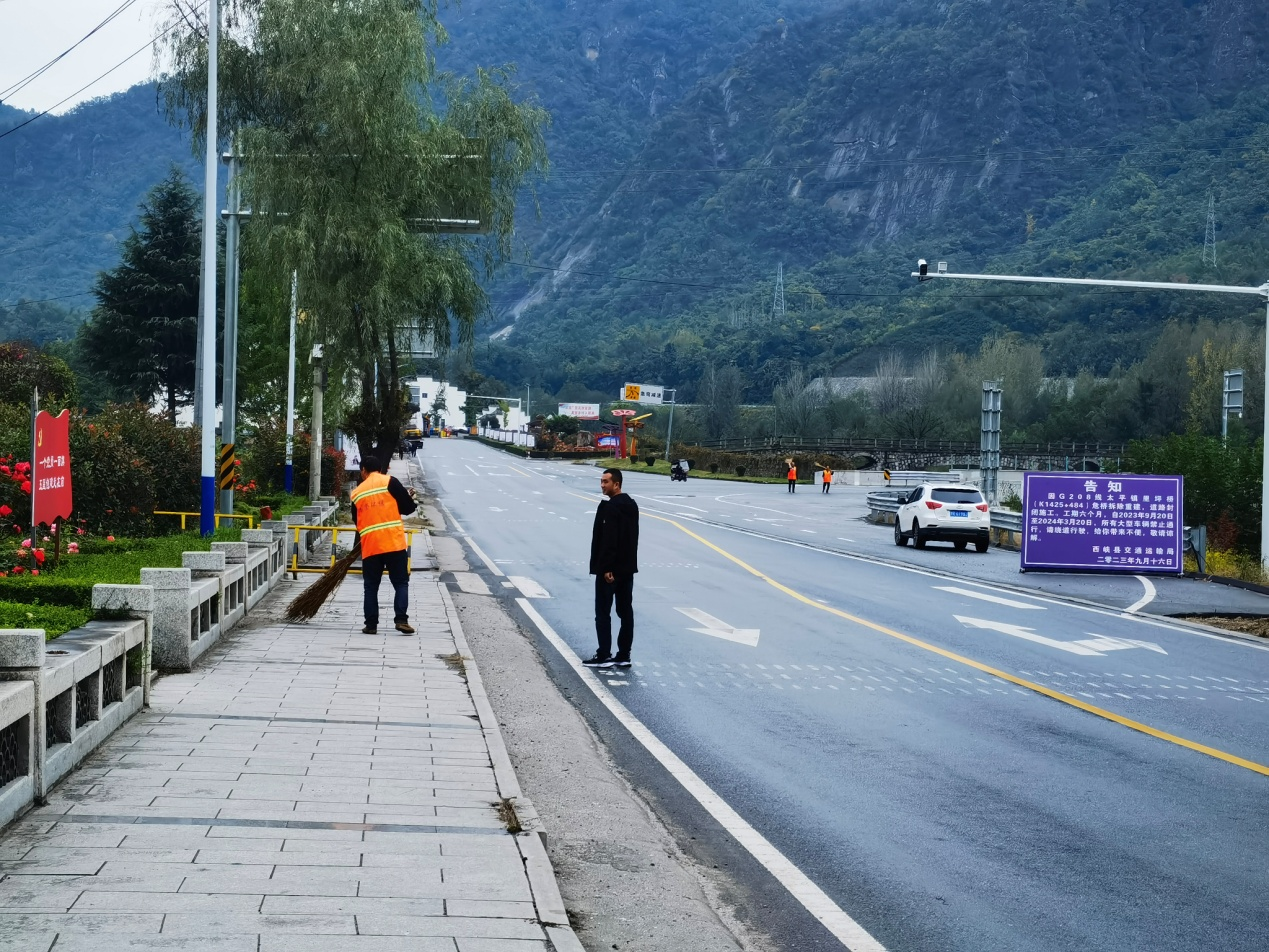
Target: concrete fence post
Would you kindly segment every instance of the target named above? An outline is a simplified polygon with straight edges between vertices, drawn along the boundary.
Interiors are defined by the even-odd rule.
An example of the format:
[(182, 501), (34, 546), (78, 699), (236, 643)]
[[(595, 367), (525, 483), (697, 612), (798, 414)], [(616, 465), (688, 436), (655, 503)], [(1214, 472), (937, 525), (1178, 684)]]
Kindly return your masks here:
[(43, 629), (0, 630), (0, 681), (23, 681), (32, 683), (34, 698), (28, 747), (28, 775), (32, 780), (32, 797), (43, 803), (44, 777), (43, 747), (45, 708), (42, 673), (45, 657), (46, 633)]
[(124, 617), (140, 619), (144, 622), (144, 643), (142, 653), (141, 683), (143, 691), (143, 705), (149, 708), (150, 702), (152, 658), (154, 644), (155, 594), (153, 587), (146, 585), (94, 584), (92, 594), (92, 607), (95, 613), (116, 613)]

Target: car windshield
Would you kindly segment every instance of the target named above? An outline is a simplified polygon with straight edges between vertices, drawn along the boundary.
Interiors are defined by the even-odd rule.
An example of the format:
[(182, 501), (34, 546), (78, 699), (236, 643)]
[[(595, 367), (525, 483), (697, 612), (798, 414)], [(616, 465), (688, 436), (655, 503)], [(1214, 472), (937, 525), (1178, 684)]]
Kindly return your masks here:
[(956, 503), (976, 505), (983, 503), (983, 497), (979, 491), (971, 487), (959, 488), (933, 488), (931, 494), (933, 500), (945, 503)]

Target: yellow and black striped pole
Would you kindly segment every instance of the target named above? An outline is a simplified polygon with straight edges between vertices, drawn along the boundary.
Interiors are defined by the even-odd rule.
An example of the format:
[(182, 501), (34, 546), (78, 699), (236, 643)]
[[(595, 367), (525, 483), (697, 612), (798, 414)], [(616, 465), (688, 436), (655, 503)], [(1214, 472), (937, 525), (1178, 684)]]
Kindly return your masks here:
[(220, 491), (220, 509), (222, 513), (231, 513), (233, 509), (233, 489), (235, 478), (235, 443), (224, 443), (220, 451), (218, 473), (218, 487)]

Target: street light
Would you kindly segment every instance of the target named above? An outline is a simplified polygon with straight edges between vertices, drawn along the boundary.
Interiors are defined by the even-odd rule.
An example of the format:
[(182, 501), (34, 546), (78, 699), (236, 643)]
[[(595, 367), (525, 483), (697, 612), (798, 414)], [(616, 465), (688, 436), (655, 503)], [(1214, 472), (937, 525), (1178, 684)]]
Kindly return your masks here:
[(1200, 284), (1077, 278), (1044, 277), (1013, 275), (948, 273), (946, 262), (939, 262), (936, 272), (929, 273), (927, 263), (923, 258), (911, 276), (923, 281), (940, 278), (1028, 283), (1037, 283), (1113, 287), (1153, 290), (1203, 292), (1259, 296), (1266, 301), (1266, 398), (1264, 402), (1264, 434), (1262, 468), (1261, 564), (1269, 569), (1269, 281), (1256, 287)]

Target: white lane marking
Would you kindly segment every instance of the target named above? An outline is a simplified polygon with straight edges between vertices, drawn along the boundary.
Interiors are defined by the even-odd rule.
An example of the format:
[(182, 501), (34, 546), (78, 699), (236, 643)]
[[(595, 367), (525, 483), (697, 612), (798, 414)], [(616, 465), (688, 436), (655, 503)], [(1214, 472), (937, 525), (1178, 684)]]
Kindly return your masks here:
[[(1010, 594), (1019, 594), (1053, 605), (1110, 617), (1130, 620), (1145, 625), (1187, 635), (1261, 651), (1269, 651), (1269, 646), (1250, 639), (1255, 636), (1241, 637), (1211, 633), (1168, 623), (1159, 618), (1127, 613), (1119, 609), (1107, 608), (1074, 600), (1066, 600), (1030, 592), (1023, 592), (951, 574), (898, 563), (868, 555), (836, 551), (795, 539), (784, 539), (742, 527), (710, 522), (705, 522), (710, 528), (749, 536), (767, 541), (808, 550), (822, 555), (859, 562), (935, 579), (950, 579)], [(645, 507), (647, 511), (673, 517), (672, 512)], [(1093, 577), (1105, 580), (1104, 574)]]
[(501, 584), (503, 588), (511, 589), (516, 587), (514, 583), (509, 581), (504, 580)]
[(1077, 643), (1060, 641), (1037, 634), (1033, 629), (1015, 625), (970, 617), (956, 615), (952, 616), (964, 626), (997, 631), (1022, 639), (1079, 655), (1092, 656), (1103, 656), (1101, 652)]
[(467, 468), (474, 476), (478, 477), (482, 475), (475, 470), (472, 466), (465, 464), (465, 468)]
[(596, 697), (613, 715), (711, 815), (819, 921), (851, 952), (885, 952), (885, 948), (837, 905), (810, 879), (746, 821), (623, 705), (611, 693), (594, 673), (582, 665), (579, 658), (526, 599), (517, 599), (517, 603)]
[(547, 590), (534, 580), (528, 577), (520, 576), (508, 576), (509, 580), (515, 585), (526, 598), (547, 599), (552, 598)]
[(464, 593), (487, 596), (492, 594), (490, 589), (482, 578), (474, 572), (453, 572), (453, 576), (459, 587)]
[(1036, 610), (1045, 610), (1044, 606), (1018, 601), (954, 586), (933, 586), (935, 589), (959, 595), (1019, 609)]
[(489, 511), (499, 513), (507, 511), (501, 508), (492, 506), (489, 507)]
[(1139, 575), (1135, 577), (1144, 585), (1145, 593), (1142, 598), (1124, 610), (1126, 614), (1134, 614), (1147, 605), (1156, 597), (1157, 592), (1151, 581), (1147, 577)]
[(1104, 656), (1105, 652), (1138, 648), (1142, 648), (1166, 655), (1166, 651), (1155, 643), (1131, 639), (1116, 638), (1088, 632), (1090, 638), (1068, 642), (1050, 638), (1038, 634), (1031, 628), (964, 616), (954, 615), (957, 620), (968, 627), (992, 630), (1075, 654), (1089, 656)]
[(686, 509), (692, 509), (699, 512), (709, 512), (707, 510), (685, 504), (680, 501), (675, 497), (661, 497), (653, 496), (645, 498), (650, 498)]
[(676, 608), (675, 610), (706, 627), (700, 628), (693, 628), (689, 630), (753, 647), (758, 645), (760, 633), (760, 629), (739, 629), (699, 609), (693, 608)]
[(505, 577), (505, 573), (490, 559), (470, 535), (464, 534), (463, 538), (471, 548), (485, 564), (492, 574), (498, 577)]

